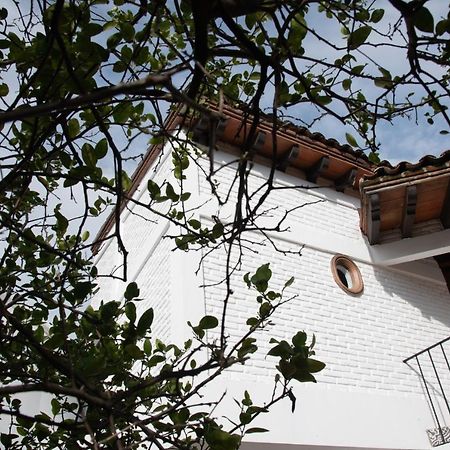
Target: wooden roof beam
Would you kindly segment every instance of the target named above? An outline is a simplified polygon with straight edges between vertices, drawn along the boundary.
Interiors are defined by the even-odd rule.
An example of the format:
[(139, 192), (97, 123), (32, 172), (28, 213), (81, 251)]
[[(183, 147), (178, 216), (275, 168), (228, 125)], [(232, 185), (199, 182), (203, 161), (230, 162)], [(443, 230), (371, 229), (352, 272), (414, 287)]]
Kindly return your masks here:
[(216, 124), (215, 132), (214, 140), (220, 138), (224, 133), (227, 123), (227, 119), (223, 118), (217, 121), (216, 120), (212, 121), (212, 119), (204, 115), (198, 121), (193, 129), (193, 140), (198, 143), (202, 145), (208, 145), (210, 142), (210, 135), (214, 134), (212, 133), (214, 124)]
[(376, 244), (379, 242), (380, 236), (381, 208), (380, 210), (380, 198), (378, 194), (373, 194), (368, 196), (368, 205), (367, 236), (370, 244)]
[(328, 169), (329, 165), (330, 158), (327, 156), (323, 156), (310, 168), (306, 170), (306, 177), (309, 182), (316, 183), (317, 179), (321, 175)]
[(288, 167), (293, 161), (297, 159), (300, 153), (300, 150), (298, 145), (293, 145), (285, 154), (281, 156), (277, 164), (277, 169), (283, 172), (285, 172)]
[(251, 146), (252, 150), (256, 152), (260, 151), (263, 147), (265, 143), (266, 139), (266, 133), (261, 131), (258, 131), (255, 137)]
[(447, 185), (447, 190), (440, 218), (442, 223), (443, 227), (447, 229), (450, 228), (450, 179), (449, 177), (448, 187)]
[(342, 192), (343, 192), (346, 187), (348, 187), (353, 186), (357, 173), (357, 169), (353, 168), (352, 168), (342, 175), (342, 176), (335, 180), (335, 187), (337, 191)]
[(415, 220), (417, 201), (417, 185), (411, 185), (406, 187), (405, 199), (401, 229), (403, 239), (404, 238), (411, 237), (412, 233), (412, 228)]
[(206, 116), (202, 116), (197, 122), (192, 131), (193, 131), (193, 141), (198, 143), (202, 145), (207, 145), (208, 143), (209, 120)]
[(444, 253), (446, 254), (437, 255), (434, 257), (438, 264), (446, 281), (449, 291), (450, 293), (450, 253)]
[(228, 120), (229, 119), (223, 118), (222, 118), (218, 121), (216, 129), (216, 137), (218, 138), (222, 137), (225, 131)]

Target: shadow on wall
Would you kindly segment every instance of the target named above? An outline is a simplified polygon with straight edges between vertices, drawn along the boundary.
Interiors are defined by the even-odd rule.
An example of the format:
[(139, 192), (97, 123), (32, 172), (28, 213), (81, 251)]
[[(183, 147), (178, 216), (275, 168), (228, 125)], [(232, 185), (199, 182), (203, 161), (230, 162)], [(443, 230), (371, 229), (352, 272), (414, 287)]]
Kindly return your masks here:
[(450, 340), (446, 340), (430, 349), (426, 349), (420, 354), (407, 361), (406, 364), (411, 371), (415, 374), (421, 387), (423, 395), (426, 400), (429, 412), (430, 422), (434, 425), (428, 427), (427, 433), (433, 446), (439, 445), (432, 441), (440, 441), (441, 444), (450, 442), (446, 435), (446, 430), (450, 425), (450, 368), (448, 356), (450, 353)]
[[(419, 332), (422, 341), (417, 343), (417, 352), (450, 335), (450, 294), (445, 284), (425, 280), (405, 273), (401, 273), (391, 269), (379, 267), (374, 267), (374, 274), (379, 286), (391, 301), (396, 302), (392, 307), (392, 312), (397, 314), (399, 322), (412, 331), (414, 335)], [(430, 260), (425, 263), (435, 266), (440, 271), (439, 267), (434, 260)]]
[[(428, 407), (430, 421), (426, 431), (431, 441), (438, 435), (438, 439), (444, 439), (443, 429), (450, 425), (450, 340), (437, 345), (441, 341), (450, 336), (450, 295), (445, 284), (429, 281), (410, 275), (386, 268), (374, 267), (374, 275), (379, 287), (383, 290), (383, 295), (391, 304), (389, 309), (397, 318), (399, 325), (395, 332), (396, 340), (401, 347), (402, 359), (406, 359), (420, 352), (421, 354), (409, 360), (404, 366), (416, 378)], [(440, 271), (439, 267), (434, 260), (428, 260), (422, 264), (430, 264)]]

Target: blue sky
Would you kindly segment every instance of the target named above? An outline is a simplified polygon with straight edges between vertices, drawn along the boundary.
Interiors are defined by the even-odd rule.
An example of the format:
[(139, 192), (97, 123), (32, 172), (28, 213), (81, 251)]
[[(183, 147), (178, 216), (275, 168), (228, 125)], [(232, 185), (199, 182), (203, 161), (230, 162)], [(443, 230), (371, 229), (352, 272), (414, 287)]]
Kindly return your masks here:
[[(439, 154), (450, 147), (449, 135), (443, 135), (438, 132), (446, 128), (444, 122), (437, 120), (435, 125), (429, 125), (422, 117), (418, 117), (417, 122), (403, 118), (397, 119), (393, 124), (385, 123), (380, 126), (378, 136), (381, 143), (381, 158), (389, 160), (394, 163), (403, 160), (415, 161), (425, 154)], [(392, 50), (383, 48), (381, 54), (377, 48), (369, 49), (368, 56), (378, 60), (382, 60), (384, 66), (390, 69), (393, 74), (404, 72), (407, 68), (407, 62), (404, 54), (399, 54)], [(350, 127), (346, 127), (331, 117), (326, 117), (315, 125), (313, 131), (319, 131), (327, 137), (332, 137), (345, 144), (345, 132), (355, 134)], [(310, 7), (311, 12), (308, 24), (330, 40), (339, 43), (343, 42), (338, 29), (332, 26), (332, 22), (324, 23), (323, 14), (315, 13), (316, 5)], [(398, 18), (398, 14), (392, 7), (387, 4), (387, 0), (375, 0), (376, 7), (386, 7), (385, 19), (376, 26), (381, 30), (385, 29)], [(326, 57), (330, 60), (334, 59), (331, 48), (321, 44), (311, 39), (306, 45), (310, 45), (309, 50), (317, 57)], [(431, 0), (426, 4), (436, 17), (441, 17), (447, 14), (449, 6), (447, 0)], [(7, 74), (4, 80), (10, 87), (10, 99), (14, 94), (15, 74)], [(288, 113), (295, 116), (301, 114), (307, 116), (312, 112), (311, 108), (302, 107), (297, 110), (291, 108)], [(17, 16), (17, 12), (12, 0), (4, 0), (3, 4), (9, 11), (11, 17)], [(147, 137), (139, 140), (140, 149), (135, 152), (140, 153), (145, 145)], [(271, 95), (269, 91), (266, 104), (271, 104)], [(370, 87), (364, 86), (365, 92), (370, 92)]]
[[(380, 126), (378, 132), (378, 137), (381, 144), (381, 159), (386, 159), (394, 164), (403, 160), (415, 162), (426, 154), (433, 154), (437, 155), (450, 148), (449, 135), (438, 134), (440, 130), (445, 129), (443, 122), (436, 121), (434, 125), (428, 125), (423, 118), (419, 117), (416, 122), (402, 118), (397, 119), (393, 124), (385, 123)], [(345, 132), (354, 132), (350, 127), (344, 126), (329, 115), (314, 125), (313, 131), (318, 131), (327, 137), (337, 139), (340, 143), (345, 143)], [(395, 73), (400, 73), (407, 70), (407, 63), (404, 55), (399, 55), (392, 51), (388, 51), (380, 54), (378, 49), (373, 49), (368, 56), (383, 59), (383, 64)], [(327, 24), (323, 27), (323, 16), (314, 16), (314, 12), (310, 22), (311, 27), (318, 29), (331, 40), (342, 38), (337, 30)], [(446, 15), (448, 8), (447, 0), (430, 0), (427, 4), (437, 17)], [(61, 193), (61, 197), (53, 199), (54, 203), (62, 202), (67, 210), (67, 215), (80, 208), (73, 204), (70, 192), (66, 191)], [(143, 135), (133, 146), (133, 154), (145, 153), (150, 136)], [(10, 86), (10, 92), (9, 99), (13, 98), (16, 84), (14, 73), (7, 73), (2, 80)], [(390, 7), (383, 21), (378, 25), (381, 29), (397, 19), (396, 12)], [(328, 55), (326, 47), (312, 43), (315, 56), (323, 55), (332, 59), (333, 55)], [(18, 16), (12, 0), (3, 0), (2, 6), (8, 9), (11, 17)], [(126, 138), (121, 132), (113, 132), (118, 142), (125, 146)], [(126, 163), (129, 173), (133, 172), (137, 162)], [(112, 167), (105, 162), (105, 170), (108, 176), (112, 176)], [(291, 109), (288, 114), (300, 114), (300, 109)], [(387, 4), (386, 0), (375, 0), (382, 7)], [(97, 220), (96, 224), (92, 226), (92, 234), (99, 227)], [(308, 109), (302, 108), (301, 114), (309, 115)]]

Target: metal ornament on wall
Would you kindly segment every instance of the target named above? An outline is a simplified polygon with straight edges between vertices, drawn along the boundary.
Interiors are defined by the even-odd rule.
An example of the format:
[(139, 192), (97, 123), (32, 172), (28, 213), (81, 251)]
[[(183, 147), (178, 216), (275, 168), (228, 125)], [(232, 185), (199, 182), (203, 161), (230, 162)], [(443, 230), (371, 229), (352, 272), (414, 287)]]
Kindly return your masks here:
[(450, 443), (450, 428), (445, 426), (445, 427), (430, 429), (426, 429), (427, 433), (430, 443), (432, 447), (436, 447), (442, 445)]

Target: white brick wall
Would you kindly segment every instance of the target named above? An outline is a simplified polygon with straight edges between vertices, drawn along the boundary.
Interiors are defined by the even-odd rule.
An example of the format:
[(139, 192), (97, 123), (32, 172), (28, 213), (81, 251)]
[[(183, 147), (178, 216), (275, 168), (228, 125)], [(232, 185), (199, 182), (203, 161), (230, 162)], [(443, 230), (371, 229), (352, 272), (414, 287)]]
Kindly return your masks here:
[[(249, 292), (242, 279), (243, 273), (255, 271), (260, 264), (270, 262), (278, 289), (292, 274), (297, 280), (287, 293), (298, 296), (280, 310), (274, 319), (276, 324), (270, 332), (259, 336), (259, 353), (245, 366), (233, 367), (225, 379), (229, 380), (227, 389), (235, 394), (246, 387), (266, 400), (275, 371), (273, 358), (265, 356), (270, 346), (268, 342), (271, 336), (280, 339), (288, 339), (299, 330), (305, 330), (310, 336), (315, 332), (317, 357), (328, 365), (318, 376), (318, 386), (296, 386), (295, 390), (307, 412), (300, 412), (291, 417), (281, 408), (261, 426), (276, 427), (276, 431), (262, 438), (262, 442), (281, 442), (349, 447), (356, 446), (375, 448), (431, 448), (424, 431), (436, 426), (416, 361), (405, 364), (404, 359), (450, 335), (450, 296), (434, 259), (418, 260), (409, 274), (407, 264), (399, 268), (374, 265), (359, 228), (358, 199), (321, 189), (278, 190), (265, 204), (265, 209), (279, 208), (278, 212), (271, 210), (270, 214), (276, 216), (296, 206), (322, 200), (294, 211), (286, 224), (294, 231), (275, 238), (276, 246), (294, 250), (309, 242), (315, 245), (303, 248), (302, 256), (280, 254), (268, 243), (264, 246), (253, 245), (244, 255), (242, 272), (234, 274), (232, 288), (234, 292), (228, 308), (228, 332), (231, 343), (248, 329), (244, 322), (258, 308), (254, 293)], [(336, 251), (335, 239), (353, 243), (351, 251), (361, 271), (365, 286), (364, 292), (358, 296), (347, 295), (335, 283), (330, 270), (330, 262)], [(430, 361), (426, 353), (420, 361), (441, 425), (450, 423), (450, 418)], [(213, 285), (224, 278), (223, 259), (216, 254), (205, 259), (204, 272), (204, 285)], [(221, 315), (223, 292), (218, 285), (205, 290), (206, 312)], [(441, 350), (437, 348), (432, 353), (442, 384), (449, 390), (450, 374)], [(254, 192), (264, 181), (268, 169), (256, 166), (248, 185)], [(219, 191), (224, 195), (234, 174), (232, 168), (220, 170), (216, 177), (222, 184)], [(277, 172), (277, 186), (294, 185), (293, 178)], [(225, 219), (232, 217), (230, 207), (214, 213)], [(215, 160), (229, 162), (231, 157), (218, 153)], [(208, 196), (208, 186), (200, 180), (203, 195)], [(261, 237), (249, 235), (250, 240), (261, 241)], [(450, 356), (450, 344), (446, 343), (444, 348)], [(344, 254), (348, 247), (338, 245)], [(321, 405), (312, 413), (312, 405)], [(321, 238), (312, 239), (317, 232)]]
[[(270, 261), (278, 287), (292, 275), (297, 279), (288, 292), (299, 296), (283, 307), (275, 319), (276, 325), (270, 335), (278, 339), (286, 339), (300, 330), (316, 334), (318, 358), (327, 363), (327, 369), (317, 376), (320, 382), (355, 388), (401, 392), (422, 392), (416, 374), (401, 361), (407, 357), (445, 337), (450, 334), (450, 301), (445, 286), (430, 282), (419, 281), (414, 277), (398, 273), (394, 271), (359, 263), (365, 286), (364, 293), (358, 297), (346, 294), (335, 283), (330, 270), (331, 254), (306, 248), (302, 252), (302, 256), (283, 256), (267, 246), (260, 249), (257, 257), (248, 255), (243, 264), (245, 270), (253, 271), (260, 264)], [(244, 334), (245, 320), (256, 308), (257, 303), (244, 285), (241, 273), (234, 278), (233, 299), (229, 307), (228, 333), (236, 336)], [(240, 369), (250, 378), (273, 377), (273, 358), (264, 358), (268, 348), (266, 344), (253, 363)], [(213, 284), (223, 278), (223, 265), (219, 258), (207, 258), (205, 266), (205, 284)], [(220, 287), (206, 289), (208, 312), (220, 313), (222, 297)]]
[[(331, 240), (303, 248), (302, 256), (278, 254), (269, 243), (245, 251), (242, 273), (236, 273), (233, 279), (233, 295), (229, 305), (227, 328), (231, 341), (248, 329), (244, 322), (259, 306), (241, 279), (244, 273), (255, 271), (260, 264), (270, 262), (274, 275), (274, 284), (280, 288), (292, 274), (296, 280), (286, 293), (297, 296), (275, 316), (276, 325), (270, 332), (260, 336), (260, 351), (248, 365), (233, 368), (227, 378), (243, 389), (267, 385), (274, 374), (274, 359), (265, 357), (269, 347), (269, 338), (287, 339), (300, 329), (317, 336), (317, 357), (327, 363), (327, 368), (317, 376), (323, 398), (343, 398), (340, 393), (347, 392), (356, 417), (360, 417), (364, 432), (354, 439), (348, 436), (346, 419), (336, 418), (336, 406), (311, 421), (331, 424), (336, 435), (323, 436), (303, 431), (302, 438), (285, 438), (281, 430), (275, 442), (390, 448), (426, 448), (425, 426), (432, 427), (432, 419), (426, 406), (416, 366), (403, 364), (403, 359), (449, 335), (450, 331), (450, 296), (444, 283), (437, 277), (427, 278), (427, 274), (436, 267), (432, 259), (414, 266), (427, 268), (422, 274), (407, 273), (407, 267), (395, 268), (375, 266), (362, 257), (356, 260), (366, 286), (362, 295), (354, 297), (343, 292), (335, 283), (330, 270), (330, 261), (335, 252), (332, 248), (333, 235), (338, 239), (345, 237), (353, 246), (354, 254), (367, 255), (354, 249), (367, 247), (359, 229), (358, 199), (326, 189), (308, 189), (280, 190), (269, 197), (264, 209), (280, 208), (269, 213), (276, 218), (286, 210), (308, 202), (321, 201), (294, 211), (288, 223), (295, 231), (298, 224), (306, 226), (301, 229), (326, 233)], [(182, 339), (185, 332), (179, 333), (182, 324), (191, 318), (195, 323), (204, 313), (221, 315), (223, 290), (219, 285), (198, 289), (199, 284), (211, 285), (223, 279), (223, 254), (217, 251), (205, 259), (201, 276), (195, 277), (199, 253), (180, 255), (172, 252), (173, 244), (162, 237), (167, 231), (167, 224), (161, 221), (151, 222), (139, 217), (147, 213), (136, 210), (132, 214), (126, 213), (122, 217), (125, 242), (130, 252), (130, 281), (137, 280), (144, 300), (140, 307), (154, 306), (156, 319), (153, 335), (163, 339)], [(392, 435), (386, 437), (375, 434), (357, 408), (362, 397), (373, 407), (372, 420), (381, 420)], [(193, 194), (193, 202), (200, 204), (212, 197), (201, 170), (190, 181), (189, 189)], [(117, 264), (120, 257), (110, 244), (101, 255), (98, 265), (107, 273)], [(200, 212), (201, 221), (207, 221), (214, 214), (224, 217), (231, 217), (232, 208), (224, 207), (221, 212), (211, 199)], [(298, 250), (308, 236), (293, 232), (276, 241), (278, 246)], [(235, 172), (230, 168), (219, 171), (215, 177), (220, 183), (219, 190), (224, 195)], [(264, 181), (266, 169), (256, 166), (249, 183), (253, 191)], [(103, 297), (123, 292), (123, 286), (101, 282)], [(170, 176), (170, 157), (162, 162), (156, 177), (161, 181)], [(411, 421), (415, 420), (416, 409), (422, 414), (417, 420), (420, 425), (407, 441), (401, 435), (411, 429)], [(293, 177), (277, 173), (279, 186), (293, 185)], [(399, 414), (407, 418), (399, 426), (399, 436), (393, 438), (397, 428), (390, 424)], [(434, 381), (430, 385), (433, 396), (440, 397), (439, 388)], [(216, 161), (230, 161), (232, 157), (217, 152)], [(424, 363), (427, 378), (433, 375), (431, 364)], [(414, 395), (414, 409), (408, 410), (410, 395)], [(147, 177), (141, 185), (144, 200)], [(389, 404), (379, 398), (396, 398)], [(438, 371), (443, 369), (442, 358), (438, 363)], [(253, 240), (261, 241), (261, 237), (250, 235)], [(202, 162), (205, 171), (209, 164)]]
[[(127, 283), (107, 278), (98, 278), (99, 292), (95, 297), (94, 302), (114, 300), (120, 300), (128, 283), (134, 281), (138, 284), (142, 301), (136, 302), (137, 316), (150, 307), (154, 307), (155, 317), (152, 329), (153, 336), (163, 341), (169, 341), (172, 337), (172, 296), (170, 256), (173, 244), (170, 240), (162, 238), (168, 232), (168, 222), (148, 212), (146, 208), (129, 203), (121, 216), (121, 235), (128, 253)], [(171, 177), (171, 165), (170, 150), (167, 146), (164, 152), (156, 161), (142, 181), (134, 196), (140, 202), (146, 204), (149, 200), (149, 195), (147, 189), (147, 183), (149, 178), (160, 184)], [(118, 275), (123, 276), (123, 257), (119, 252), (116, 240), (110, 240), (100, 249), (96, 264), (100, 275), (107, 275), (114, 272)], [(155, 207), (163, 211), (168, 207), (161, 203)]]
[[(318, 341), (317, 352), (329, 367), (318, 377), (321, 382), (348, 387), (400, 392), (419, 392), (421, 388), (415, 373), (402, 362), (404, 358), (434, 343), (450, 334), (450, 297), (444, 284), (427, 281), (390, 269), (359, 262), (365, 286), (364, 294), (357, 296), (345, 294), (335, 283), (330, 270), (331, 253), (306, 247), (301, 255), (281, 255), (268, 242), (253, 249), (257, 254), (247, 251), (243, 261), (243, 270), (234, 277), (234, 295), (229, 307), (228, 329), (231, 336), (239, 336), (246, 328), (245, 321), (258, 306), (241, 279), (246, 271), (252, 272), (261, 264), (270, 262), (278, 288), (292, 275), (297, 279), (288, 292), (297, 297), (285, 306), (276, 319), (277, 324), (271, 334), (277, 338), (286, 338), (303, 329), (310, 334), (315, 333)], [(139, 309), (153, 306), (156, 312), (155, 335), (169, 340), (172, 327), (171, 285), (172, 281), (170, 255), (173, 243), (162, 237), (167, 230), (167, 224), (154, 217), (150, 217), (145, 209), (136, 207), (122, 215), (123, 238), (129, 252), (129, 281), (138, 281), (144, 302), (140, 303)], [(308, 225), (361, 241), (358, 214), (354, 199), (343, 196), (329, 199), (321, 189), (301, 190), (277, 190), (268, 200), (266, 208), (281, 206), (287, 210), (301, 204), (320, 201), (294, 211), (289, 221)], [(273, 361), (264, 357), (269, 345), (265, 342), (261, 352), (248, 367), (242, 368), (248, 377), (273, 377)], [(206, 259), (203, 271), (205, 285), (217, 284), (224, 276), (223, 258), (216, 252)], [(206, 312), (221, 315), (223, 291), (219, 285), (205, 289)], [(99, 265), (103, 273), (108, 273), (120, 264), (120, 256), (110, 244), (104, 252)], [(171, 158), (163, 156), (149, 173), (158, 183), (170, 177)], [(124, 286), (100, 280), (102, 298), (122, 294)], [(223, 195), (234, 174), (233, 167), (218, 171), (217, 179), (221, 182), (220, 189)], [(299, 250), (303, 236), (289, 236), (289, 243), (277, 239), (276, 246)], [(253, 191), (264, 181), (264, 169), (256, 167), (248, 185)], [(199, 194), (208, 194), (208, 187), (199, 170)], [(146, 202), (146, 177), (136, 195), (141, 201)], [(279, 186), (289, 185), (289, 178), (277, 172)], [(229, 156), (218, 153), (215, 161), (230, 161)], [(260, 237), (252, 235), (251, 240), (261, 241)], [(428, 259), (427, 266), (435, 263)]]
[[(331, 192), (328, 187), (319, 187), (306, 181), (288, 176), (277, 170), (275, 179), (277, 187), (284, 187), (303, 186), (303, 187), (274, 191), (269, 196), (261, 209), (270, 211), (266, 216), (276, 218), (280, 218), (286, 210), (293, 210), (289, 215), (290, 221), (300, 225), (313, 225), (315, 229), (325, 231), (336, 230), (339, 235), (355, 240), (360, 240), (359, 220), (354, 220), (356, 211), (359, 206), (359, 199)], [(218, 184), (217, 190), (223, 199), (227, 196), (231, 184), (235, 175), (235, 166), (228, 166), (215, 173), (214, 178)], [(268, 170), (264, 167), (255, 164), (248, 180), (248, 186), (249, 192), (256, 192), (266, 181)], [(218, 151), (215, 155), (215, 164), (216, 170), (222, 163), (230, 163), (235, 157)], [(209, 184), (200, 179), (200, 193), (207, 197), (211, 192)], [(208, 170), (209, 161), (202, 161), (203, 170)], [(230, 205), (234, 202), (236, 197), (231, 195)], [(260, 195), (256, 195), (252, 203), (254, 205)], [(238, 186), (236, 181), (234, 187)], [(301, 205), (305, 207), (297, 208)]]
[(170, 251), (173, 247), (172, 241), (163, 238), (156, 247), (135, 279), (140, 289), (142, 301), (137, 303), (137, 313), (138, 315), (150, 307), (154, 307), (155, 317), (152, 329), (152, 336), (161, 340), (167, 343), (172, 339), (172, 292), (170, 266)]

